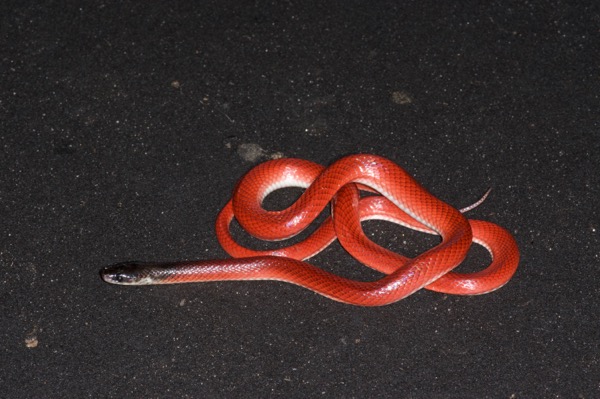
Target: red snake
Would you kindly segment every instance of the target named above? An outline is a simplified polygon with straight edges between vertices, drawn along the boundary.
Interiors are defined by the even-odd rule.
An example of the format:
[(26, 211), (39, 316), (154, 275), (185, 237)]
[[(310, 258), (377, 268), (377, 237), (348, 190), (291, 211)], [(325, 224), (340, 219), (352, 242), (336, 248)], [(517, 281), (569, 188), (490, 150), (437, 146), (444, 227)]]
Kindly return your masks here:
[[(361, 306), (376, 306), (389, 304), (404, 298), (422, 288), (450, 294), (471, 295), (488, 293), (504, 285), (515, 273), (519, 260), (519, 252), (516, 242), (508, 231), (490, 222), (466, 219), (460, 211), (436, 198), (400, 167), (387, 159), (374, 155), (358, 154), (342, 158), (327, 168), (309, 161), (298, 159), (277, 159), (260, 164), (248, 172), (237, 185), (232, 198), (220, 213), (216, 223), (217, 238), (223, 247), (233, 258), (228, 259), (158, 263), (124, 262), (102, 269), (101, 276), (108, 283), (131, 285), (164, 284), (232, 280), (278, 280), (296, 284), (338, 301)], [(403, 225), (411, 229), (442, 236), (438, 245), (411, 259), (379, 246), (366, 237), (359, 222), (370, 219), (382, 219)], [(336, 238), (351, 255), (366, 265), (383, 273), (383, 277), (375, 281), (355, 281), (328, 272), (303, 261), (324, 250)], [(324, 209), (331, 202), (332, 214), (304, 241), (284, 248), (265, 251), (251, 250), (236, 243), (230, 233), (229, 226), (234, 217), (250, 235), (265, 240), (276, 241), (290, 238), (304, 230)], [(452, 272), (465, 258), (472, 242), (482, 245), (491, 253), (492, 262), (486, 269), (473, 273)], [(268, 194), (285, 186), (306, 188), (302, 195), (287, 209), (276, 211), (265, 210), (261, 204)], [(370, 191), (380, 195), (360, 196), (360, 190)], [(478, 205), (483, 199), (466, 210)]]

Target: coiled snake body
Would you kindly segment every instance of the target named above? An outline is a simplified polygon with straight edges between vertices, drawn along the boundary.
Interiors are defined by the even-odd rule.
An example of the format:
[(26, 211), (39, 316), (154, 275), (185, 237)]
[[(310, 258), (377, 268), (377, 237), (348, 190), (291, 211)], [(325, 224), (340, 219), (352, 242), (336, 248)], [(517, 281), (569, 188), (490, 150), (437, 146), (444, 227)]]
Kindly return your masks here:
[[(450, 294), (472, 295), (490, 292), (504, 285), (513, 276), (519, 261), (519, 251), (514, 238), (504, 229), (490, 222), (466, 219), (460, 211), (433, 196), (399, 166), (384, 158), (374, 155), (358, 154), (342, 158), (327, 168), (305, 160), (295, 159), (277, 159), (260, 164), (247, 173), (238, 184), (231, 199), (218, 216), (216, 226), (217, 237), (223, 247), (233, 258), (228, 259), (158, 263), (124, 262), (101, 270), (101, 277), (109, 283), (131, 285), (163, 284), (231, 280), (280, 280), (296, 284), (338, 301), (356, 305), (375, 306), (393, 303), (423, 288)], [(369, 219), (384, 219), (417, 230), (441, 236), (441, 243), (412, 259), (390, 251), (369, 240), (362, 231), (360, 221)], [(364, 264), (383, 273), (384, 277), (375, 281), (355, 281), (328, 272), (304, 261), (322, 250), (337, 238), (349, 253)], [(236, 243), (230, 234), (229, 226), (234, 217), (249, 234), (264, 240), (283, 240), (294, 236), (306, 228), (331, 201), (333, 214), (302, 242), (285, 248), (267, 251), (250, 250)], [(462, 274), (451, 271), (465, 259), (472, 241), (484, 246), (492, 256), (492, 263), (482, 271)], [(301, 187), (307, 190), (286, 210), (268, 211), (262, 207), (263, 200), (270, 193), (282, 187)], [(361, 197), (358, 190), (367, 190), (380, 194)]]

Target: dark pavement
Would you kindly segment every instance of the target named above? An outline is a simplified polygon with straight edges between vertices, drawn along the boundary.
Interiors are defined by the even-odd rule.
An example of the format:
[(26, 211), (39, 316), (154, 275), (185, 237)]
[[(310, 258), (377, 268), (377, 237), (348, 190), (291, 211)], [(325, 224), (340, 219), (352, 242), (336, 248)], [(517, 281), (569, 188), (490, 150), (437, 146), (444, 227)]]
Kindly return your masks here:
[[(599, 245), (600, 137), (600, 8), (596, 2), (367, 2), (235, 2), (6, 2), (0, 4), (0, 369), (2, 398), (255, 398), (260, 397), (389, 398), (600, 398)], [(123, 260), (168, 260), (225, 257), (214, 236), (213, 221), (239, 179), (251, 166), (275, 156), (298, 157), (324, 164), (354, 152), (380, 154), (401, 165), (434, 194), (457, 207), (467, 206), (492, 186), (492, 195), (469, 216), (494, 222), (512, 231), (521, 248), (521, 262), (515, 277), (502, 289), (484, 296), (458, 297), (422, 290), (400, 302), (380, 308), (360, 308), (334, 302), (301, 288), (280, 282), (231, 282), (134, 288), (107, 285), (98, 278), (99, 268)], [(384, 222), (367, 222), (364, 227), (374, 240), (411, 256), (436, 242)], [(318, 266), (355, 278), (374, 277), (335, 245), (311, 261)], [(478, 246), (459, 270), (481, 270), (490, 259)], [(272, 198), (274, 206), (290, 200), (283, 194)], [(238, 231), (241, 240), (261, 246)]]

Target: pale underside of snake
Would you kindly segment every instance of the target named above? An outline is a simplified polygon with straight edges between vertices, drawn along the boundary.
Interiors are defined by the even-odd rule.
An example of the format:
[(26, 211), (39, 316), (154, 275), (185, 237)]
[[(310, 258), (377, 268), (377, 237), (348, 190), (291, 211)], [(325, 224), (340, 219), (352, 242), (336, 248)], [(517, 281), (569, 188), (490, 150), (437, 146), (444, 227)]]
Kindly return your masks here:
[[(458, 210), (432, 195), (397, 164), (376, 155), (358, 154), (344, 157), (327, 168), (302, 159), (281, 159), (265, 162), (250, 170), (237, 185), (231, 199), (217, 217), (216, 230), (218, 241), (232, 257), (228, 259), (150, 263), (136, 262), (123, 262), (101, 270), (101, 276), (106, 282), (125, 285), (140, 285), (237, 280), (278, 280), (296, 284), (338, 301), (361, 306), (377, 306), (393, 303), (423, 288), (448, 294), (475, 295), (494, 291), (508, 282), (515, 272), (519, 261), (519, 251), (513, 236), (500, 226), (487, 221), (469, 220)], [(442, 242), (412, 259), (382, 247), (370, 240), (363, 231), (361, 221), (379, 219), (399, 224), (414, 230), (439, 235)], [(356, 259), (384, 275), (376, 281), (355, 281), (328, 272), (304, 261), (323, 250), (336, 239)], [(234, 218), (251, 235), (263, 240), (278, 241), (293, 237), (308, 227), (330, 203), (331, 215), (303, 241), (283, 248), (259, 251), (243, 247), (234, 240), (230, 232), (230, 224)], [(473, 241), (485, 247), (493, 260), (484, 270), (472, 273), (452, 272), (465, 258)], [(264, 209), (262, 203), (271, 192), (286, 187), (298, 187), (306, 189), (288, 209), (273, 211)], [(369, 191), (375, 195), (361, 196), (360, 190)], [(470, 210), (484, 200), (481, 200), (461, 212)]]

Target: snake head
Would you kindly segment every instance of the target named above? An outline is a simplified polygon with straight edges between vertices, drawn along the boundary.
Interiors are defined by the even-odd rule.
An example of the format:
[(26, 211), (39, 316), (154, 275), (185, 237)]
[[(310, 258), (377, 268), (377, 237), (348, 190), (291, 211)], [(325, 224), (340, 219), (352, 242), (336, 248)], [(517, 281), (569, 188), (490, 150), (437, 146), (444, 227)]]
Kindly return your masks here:
[(153, 284), (153, 281), (147, 272), (149, 267), (151, 264), (140, 262), (122, 262), (105, 268), (100, 271), (100, 275), (103, 280), (108, 283), (122, 285), (146, 285)]

